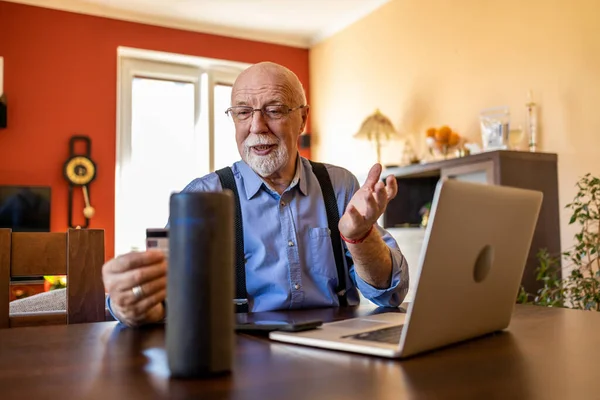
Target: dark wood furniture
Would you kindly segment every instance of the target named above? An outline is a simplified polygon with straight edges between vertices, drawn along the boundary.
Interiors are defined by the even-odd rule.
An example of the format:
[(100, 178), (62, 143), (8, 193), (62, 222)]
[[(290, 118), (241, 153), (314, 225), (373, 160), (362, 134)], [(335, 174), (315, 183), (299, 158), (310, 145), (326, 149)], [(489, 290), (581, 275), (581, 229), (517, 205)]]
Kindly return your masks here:
[(510, 151), (492, 151), (469, 156), (386, 170), (383, 175), (395, 174), (398, 184), (398, 194), (390, 203), (383, 218), (385, 228), (394, 228), (418, 225), (421, 221), (419, 210), (428, 202), (432, 200), (436, 184), (440, 178), (454, 179), (537, 190), (543, 192), (544, 198), (522, 281), (524, 287), (530, 293), (535, 293), (542, 285), (535, 280), (535, 269), (538, 265), (536, 255), (541, 248), (546, 248), (552, 255), (559, 255), (561, 250), (558, 193), (557, 154)]
[[(104, 262), (104, 231), (97, 229), (70, 229), (66, 232), (13, 232), (9, 229), (0, 229), (0, 328), (24, 326), (105, 321), (105, 296), (101, 273), (101, 269)], [(34, 276), (44, 275), (67, 275), (67, 310), (23, 315), (9, 315), (9, 294), (11, 277)]]
[[(595, 398), (600, 391), (600, 381), (597, 376), (597, 361), (600, 357), (600, 313), (573, 310), (518, 305), (508, 330), (401, 361), (273, 342), (264, 336), (236, 335), (235, 363), (231, 374), (208, 379), (186, 380), (169, 379), (165, 350), (165, 328), (161, 324), (140, 329), (125, 328), (113, 322), (22, 328), (0, 330), (0, 383), (2, 399), (56, 398), (67, 399), (288, 399), (394, 399), (417, 398), (468, 399), (578, 399)], [(357, 308), (271, 313), (268, 317), (286, 316), (301, 319), (321, 318), (330, 320), (383, 311), (365, 306)]]

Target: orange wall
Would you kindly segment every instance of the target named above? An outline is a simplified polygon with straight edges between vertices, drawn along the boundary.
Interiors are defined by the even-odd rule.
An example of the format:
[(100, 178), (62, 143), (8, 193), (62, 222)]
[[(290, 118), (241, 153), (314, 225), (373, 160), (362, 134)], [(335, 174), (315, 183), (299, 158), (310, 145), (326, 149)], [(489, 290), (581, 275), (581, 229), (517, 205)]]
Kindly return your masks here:
[[(4, 57), (4, 87), (8, 102), (8, 128), (0, 130), (0, 184), (50, 185), (52, 189), (52, 204), (51, 227), (52, 231), (64, 231), (67, 227), (68, 185), (62, 174), (62, 166), (68, 155), (68, 141), (72, 134), (85, 134), (92, 138), (92, 157), (98, 167), (98, 174), (91, 187), (91, 199), (97, 215), (91, 220), (90, 228), (103, 228), (106, 233), (106, 257), (112, 257), (114, 249), (114, 179), (115, 171), (117, 46), (125, 46), (252, 63), (269, 60), (285, 65), (297, 73), (308, 93), (309, 81), (308, 50), (284, 46), (152, 26), (4, 2), (0, 1), (0, 56)], [(80, 189), (74, 207), (74, 223), (84, 224)]]
[[(387, 115), (401, 133), (413, 136), (421, 155), (425, 154), (424, 133), (428, 127), (448, 124), (471, 141), (481, 143), (478, 113), (486, 107), (509, 106), (511, 113), (511, 124), (525, 126), (527, 93), (530, 88), (539, 106), (539, 151), (558, 153), (558, 170), (562, 245), (565, 250), (572, 245), (576, 225), (569, 225), (570, 211), (564, 208), (575, 197), (577, 179), (588, 172), (598, 175), (600, 171), (600, 112), (600, 0), (560, 0), (538, 1), (508, 0), (426, 0), (414, 1), (392, 0), (368, 16), (310, 49), (310, 63), (313, 142), (312, 155), (316, 160), (336, 163), (364, 175), (376, 158), (374, 147), (352, 138), (364, 118), (378, 108)], [(393, 165), (400, 162), (399, 142), (390, 142), (382, 148), (382, 162)]]

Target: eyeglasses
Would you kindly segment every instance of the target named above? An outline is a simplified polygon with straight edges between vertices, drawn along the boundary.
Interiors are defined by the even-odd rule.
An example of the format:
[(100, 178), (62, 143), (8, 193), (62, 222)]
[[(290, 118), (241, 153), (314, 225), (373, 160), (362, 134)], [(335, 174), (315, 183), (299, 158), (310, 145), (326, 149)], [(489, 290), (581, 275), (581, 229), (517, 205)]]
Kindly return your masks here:
[(259, 109), (255, 109), (249, 106), (236, 106), (228, 108), (225, 113), (230, 116), (236, 121), (245, 121), (251, 118), (255, 111), (260, 111), (266, 120), (279, 120), (285, 117), (293, 111), (306, 107), (306, 105), (302, 105), (297, 107), (291, 108), (285, 105), (266, 105)]

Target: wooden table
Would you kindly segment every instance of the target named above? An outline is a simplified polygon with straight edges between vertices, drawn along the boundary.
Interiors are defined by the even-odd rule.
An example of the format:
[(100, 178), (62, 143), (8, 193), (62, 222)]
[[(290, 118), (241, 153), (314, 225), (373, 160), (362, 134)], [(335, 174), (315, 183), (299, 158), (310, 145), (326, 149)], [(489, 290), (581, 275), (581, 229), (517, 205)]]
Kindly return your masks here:
[[(42, 327), (0, 329), (0, 398), (4, 400), (54, 398), (67, 399), (153, 399), (158, 398), (247, 399), (384, 399), (417, 398), (585, 399), (600, 397), (600, 313), (530, 306), (517, 306), (512, 323), (508, 330), (403, 361), (393, 360), (272, 342), (265, 337), (238, 334), (234, 370), (230, 375), (207, 379), (185, 381), (169, 379), (164, 348), (164, 326), (160, 325), (141, 329), (124, 328), (114, 322)], [(367, 307), (345, 309), (331, 309), (293, 312), (294, 318), (301, 319), (323, 318), (327, 321), (382, 311)]]

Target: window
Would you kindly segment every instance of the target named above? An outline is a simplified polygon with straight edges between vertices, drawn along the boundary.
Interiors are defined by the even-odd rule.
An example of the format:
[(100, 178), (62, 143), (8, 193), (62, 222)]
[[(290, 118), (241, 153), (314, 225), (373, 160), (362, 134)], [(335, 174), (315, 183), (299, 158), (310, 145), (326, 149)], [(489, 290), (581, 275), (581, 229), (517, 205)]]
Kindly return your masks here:
[(136, 249), (145, 249), (145, 229), (164, 227), (168, 220), (170, 194), (181, 190), (190, 180), (231, 164), (239, 159), (235, 138), (233, 122), (223, 113), (230, 103), (231, 88), (234, 80), (247, 65), (175, 55), (119, 48), (117, 149), (115, 187), (115, 256)]
[(222, 84), (218, 83), (213, 86), (214, 100), (214, 162), (215, 170), (230, 165), (240, 158), (235, 139), (234, 128), (232, 119), (227, 116), (224, 112), (230, 105), (232, 86), (227, 84)]

